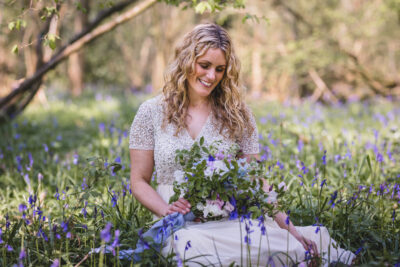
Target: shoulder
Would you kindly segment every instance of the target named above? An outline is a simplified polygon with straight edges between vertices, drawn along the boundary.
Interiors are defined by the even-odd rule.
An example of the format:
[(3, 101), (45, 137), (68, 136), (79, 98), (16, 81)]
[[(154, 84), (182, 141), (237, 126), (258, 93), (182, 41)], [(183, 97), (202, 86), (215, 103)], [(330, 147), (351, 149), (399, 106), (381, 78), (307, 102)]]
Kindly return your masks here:
[(151, 109), (155, 108), (163, 103), (163, 96), (161, 95), (157, 95), (157, 96), (150, 98), (143, 102), (140, 106), (140, 108)]
[(163, 103), (163, 97), (162, 95), (158, 95), (145, 101), (140, 105), (138, 110), (137, 113), (142, 114), (142, 113), (146, 113), (149, 115), (153, 115), (158, 114), (162, 111)]

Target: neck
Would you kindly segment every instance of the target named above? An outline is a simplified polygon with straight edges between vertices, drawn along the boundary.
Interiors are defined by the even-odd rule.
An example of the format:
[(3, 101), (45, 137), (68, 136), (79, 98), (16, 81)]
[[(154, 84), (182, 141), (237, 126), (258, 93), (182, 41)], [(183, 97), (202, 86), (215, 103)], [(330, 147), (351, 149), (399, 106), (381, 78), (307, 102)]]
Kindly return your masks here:
[(189, 107), (194, 108), (199, 108), (208, 107), (210, 103), (209, 99), (208, 98), (198, 97), (193, 97), (189, 96)]

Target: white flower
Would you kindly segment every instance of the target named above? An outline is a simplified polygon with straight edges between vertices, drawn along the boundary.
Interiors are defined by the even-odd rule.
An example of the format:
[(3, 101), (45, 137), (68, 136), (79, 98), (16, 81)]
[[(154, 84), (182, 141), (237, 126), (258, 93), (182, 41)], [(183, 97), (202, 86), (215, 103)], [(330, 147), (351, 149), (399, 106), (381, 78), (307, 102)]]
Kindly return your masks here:
[(196, 209), (197, 209), (201, 211), (202, 210), (205, 208), (203, 204), (200, 202), (198, 204), (197, 202)]
[(275, 191), (271, 191), (269, 192), (268, 193), (268, 197), (266, 198), (266, 202), (269, 203), (275, 203), (277, 200), (277, 195), (278, 195)]
[(208, 215), (211, 215), (211, 217), (214, 217), (223, 215), (227, 212), (223, 210), (217, 205), (213, 204), (206, 204), (206, 205), (203, 210), (203, 214), (204, 218), (207, 218)]
[(208, 166), (204, 172), (205, 177), (212, 177), (212, 176), (214, 172), (214, 167), (212, 166)]
[(287, 190), (287, 186), (286, 186), (285, 182), (282, 181), (278, 186), (279, 189), (282, 189), (283, 187), (283, 191), (286, 191)]
[(216, 160), (218, 161), (214, 161), (214, 169), (222, 175), (229, 171), (229, 170), (226, 165), (224, 161), (220, 160)]
[(234, 210), (234, 206), (228, 201), (226, 201), (225, 204), (224, 209), (228, 212), (230, 213), (231, 212)]

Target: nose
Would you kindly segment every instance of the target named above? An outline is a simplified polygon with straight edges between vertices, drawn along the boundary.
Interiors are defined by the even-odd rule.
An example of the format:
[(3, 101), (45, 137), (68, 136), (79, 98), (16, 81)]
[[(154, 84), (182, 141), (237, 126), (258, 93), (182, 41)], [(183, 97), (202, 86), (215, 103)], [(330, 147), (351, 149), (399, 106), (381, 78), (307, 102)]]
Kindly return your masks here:
[(215, 79), (215, 70), (211, 69), (207, 72), (207, 75), (206, 75), (209, 80), (214, 81)]

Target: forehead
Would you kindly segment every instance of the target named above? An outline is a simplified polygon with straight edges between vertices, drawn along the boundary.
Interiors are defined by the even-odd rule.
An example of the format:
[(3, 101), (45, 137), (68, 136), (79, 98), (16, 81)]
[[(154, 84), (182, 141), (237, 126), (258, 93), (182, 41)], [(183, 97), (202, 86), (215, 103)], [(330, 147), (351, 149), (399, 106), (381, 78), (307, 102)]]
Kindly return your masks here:
[(218, 66), (221, 65), (226, 65), (225, 53), (219, 48), (209, 48), (204, 55), (200, 56), (197, 60), (199, 62), (207, 61), (213, 64)]

